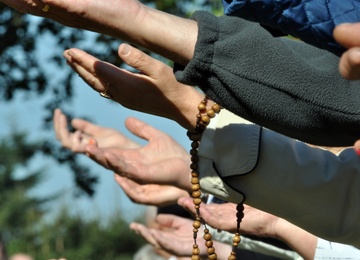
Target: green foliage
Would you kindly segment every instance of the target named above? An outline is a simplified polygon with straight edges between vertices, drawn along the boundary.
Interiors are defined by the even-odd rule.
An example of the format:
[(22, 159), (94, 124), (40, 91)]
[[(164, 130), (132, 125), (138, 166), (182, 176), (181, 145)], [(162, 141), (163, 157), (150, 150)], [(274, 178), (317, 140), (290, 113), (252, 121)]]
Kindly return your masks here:
[(69, 259), (75, 259), (79, 260), (94, 259), (124, 260), (131, 259), (134, 254), (145, 242), (129, 229), (127, 224), (120, 214), (114, 215), (111, 220), (104, 224), (100, 217), (89, 220), (82, 216), (70, 214), (67, 208), (63, 208), (56, 217), (47, 222), (43, 222), (38, 229), (37, 236), (29, 240), (20, 239), (16, 241), (12, 241), (9, 246), (9, 251), (14, 252), (25, 252), (29, 253), (36, 259), (46, 259), (63, 257)]
[[(6, 248), (9, 255), (19, 252), (25, 252), (37, 259), (46, 259), (62, 257), (69, 259), (89, 259), (130, 260), (135, 251), (145, 242), (128, 229), (128, 224), (119, 213), (113, 215), (111, 219), (105, 223), (100, 216), (90, 219), (82, 215), (75, 215), (70, 213), (70, 208), (62, 207), (54, 218), (46, 218), (48, 211), (47, 204), (54, 201), (57, 197), (56, 195), (44, 198), (30, 196), (28, 192), (41, 183), (45, 172), (44, 167), (37, 170), (27, 170), (40, 144), (36, 142), (29, 142), (26, 134), (14, 131), (12, 134), (0, 141), (0, 188), (1, 192), (0, 201), (0, 248)], [(20, 168), (23, 172), (19, 178), (16, 173)], [(0, 259), (5, 256), (0, 253)]]

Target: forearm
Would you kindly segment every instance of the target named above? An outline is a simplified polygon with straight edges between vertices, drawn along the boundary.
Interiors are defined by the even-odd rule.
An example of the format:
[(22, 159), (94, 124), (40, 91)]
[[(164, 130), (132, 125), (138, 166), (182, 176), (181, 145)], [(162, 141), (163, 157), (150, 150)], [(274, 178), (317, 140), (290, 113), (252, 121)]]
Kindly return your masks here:
[[(110, 19), (99, 18), (101, 24), (95, 24), (94, 28), (86, 28), (98, 32), (107, 34), (118, 38), (144, 47), (169, 59), (182, 64), (187, 64), (193, 55), (194, 50), (197, 37), (197, 23), (192, 20), (179, 17), (154, 9), (140, 3), (136, 5), (132, 5), (124, 11), (134, 15), (131, 16), (119, 15), (117, 8), (112, 8), (108, 15)], [(120, 5), (118, 8), (126, 8)]]
[(310, 260), (314, 259), (315, 252), (317, 243), (317, 237), (306, 231), (294, 225), (283, 219), (279, 218), (276, 223), (276, 227), (273, 229), (277, 232), (272, 236), (279, 239), (284, 242), (296, 252), (300, 255), (306, 260)]

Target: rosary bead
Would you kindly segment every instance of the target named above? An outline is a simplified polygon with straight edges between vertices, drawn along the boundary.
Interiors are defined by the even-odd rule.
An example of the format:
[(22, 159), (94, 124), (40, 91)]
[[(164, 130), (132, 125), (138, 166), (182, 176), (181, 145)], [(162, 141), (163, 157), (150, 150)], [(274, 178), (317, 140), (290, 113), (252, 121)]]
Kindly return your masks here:
[(203, 237), (206, 241), (208, 241), (212, 239), (212, 235), (209, 233), (205, 233)]
[(209, 255), (214, 253), (215, 252), (215, 248), (213, 247), (209, 247), (208, 249), (207, 247), (207, 252)]
[(208, 125), (210, 122), (210, 117), (208, 115), (204, 115), (201, 117), (201, 121), (205, 124)]
[(199, 220), (195, 220), (193, 223), (193, 227), (196, 229), (200, 228), (201, 224), (201, 223)]
[(236, 216), (239, 222), (241, 222), (242, 218), (243, 220), (244, 215), (245, 214), (241, 211), (237, 211)]
[(194, 149), (191, 149), (189, 153), (190, 153), (191, 156), (198, 156), (198, 152), (197, 149), (193, 148)]
[(209, 260), (216, 260), (217, 258), (217, 257), (216, 253), (212, 253), (214, 254), (209, 254), (208, 257)]
[(239, 212), (243, 212), (244, 211), (244, 207), (243, 203), (239, 203), (237, 206), (236, 210)]
[(201, 194), (201, 192), (199, 191), (193, 191), (192, 193), (192, 197), (195, 198), (200, 198)]
[(206, 104), (202, 102), (198, 105), (198, 109), (200, 112), (205, 110), (206, 108)]
[(194, 205), (200, 205), (202, 201), (200, 198), (194, 198), (193, 201)]
[(196, 163), (192, 163), (191, 162), (190, 167), (192, 170), (197, 170), (198, 168), (198, 164)]
[(212, 109), (208, 109), (210, 110), (207, 110), (206, 114), (211, 118), (214, 118), (215, 116), (215, 111)]
[(196, 248), (193, 248), (192, 251), (192, 255), (199, 255), (200, 254), (200, 250), (197, 246)]
[(214, 113), (218, 113), (220, 111), (221, 107), (217, 104), (213, 104), (212, 107), (212, 109), (216, 112)]
[(192, 141), (191, 146), (193, 149), (197, 149), (199, 147), (199, 143), (197, 142), (193, 142)]
[(236, 255), (230, 255), (228, 258), (228, 260), (236, 260)]
[(193, 170), (191, 173), (192, 177), (199, 177), (199, 172), (197, 170)]
[(194, 163), (198, 163), (199, 161), (199, 157), (196, 155), (191, 157), (191, 161)]
[(200, 256), (198, 255), (192, 255), (191, 258), (191, 260), (200, 260)]
[(205, 241), (206, 248), (207, 247), (209, 248), (213, 246), (213, 241), (211, 240), (207, 240), (209, 241)]
[(240, 235), (237, 233), (233, 238), (233, 242), (235, 243), (239, 243), (241, 240)]
[(200, 186), (197, 182), (196, 184), (192, 184), (192, 191), (196, 191), (200, 190)]
[(194, 184), (198, 184), (199, 182), (199, 178), (197, 177), (192, 177), (191, 179), (191, 183)]

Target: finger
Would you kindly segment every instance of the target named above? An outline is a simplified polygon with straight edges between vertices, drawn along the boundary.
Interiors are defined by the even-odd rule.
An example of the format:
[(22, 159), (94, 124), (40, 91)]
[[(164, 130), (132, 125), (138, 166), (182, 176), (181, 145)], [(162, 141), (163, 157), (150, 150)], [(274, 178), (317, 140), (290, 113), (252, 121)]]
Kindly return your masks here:
[(333, 34), (336, 41), (340, 44), (346, 48), (357, 47), (355, 46), (360, 46), (360, 23), (355, 23), (351, 24), (349, 23), (345, 23), (339, 25), (335, 27)]
[(90, 136), (93, 136), (97, 134), (102, 128), (97, 125), (90, 122), (89, 121), (78, 118), (74, 118), (71, 123), (74, 128)]
[(130, 229), (134, 231), (138, 234), (142, 236), (147, 242), (156, 247), (159, 247), (159, 245), (152, 235), (150, 231), (150, 229), (143, 225), (138, 223), (133, 222), (133, 223), (130, 224)]
[(339, 68), (341, 75), (346, 79), (351, 80), (360, 79), (360, 47), (353, 47), (344, 53), (340, 59)]
[(157, 78), (164, 73), (160, 72), (163, 70), (173, 70), (168, 66), (164, 65), (161, 61), (155, 59), (136, 48), (135, 48), (128, 44), (123, 43), (119, 46), (118, 53), (120, 58), (128, 65), (140, 71), (144, 74), (153, 78)]
[(109, 157), (114, 156), (111, 151), (104, 151), (96, 146), (94, 145), (88, 145), (85, 147), (85, 151), (89, 158), (91, 159), (100, 165), (108, 169), (110, 169), (112, 170), (108, 163), (107, 159), (107, 155), (108, 157), (110, 153), (112, 155)]
[(60, 123), (61, 117), (63, 117), (62, 111), (58, 108), (54, 110), (53, 119), (53, 125), (55, 133), (56, 138), (58, 141), (60, 137), (59, 133), (60, 135)]
[(166, 135), (166, 134), (159, 130), (140, 120), (136, 118), (130, 117), (126, 119), (125, 124), (126, 128), (133, 134), (142, 139), (148, 141), (162, 135)]
[(136, 187), (140, 185), (130, 180), (125, 177), (120, 176), (117, 174), (115, 174), (115, 179), (118, 184), (122, 189), (126, 195), (130, 198), (132, 202), (137, 203), (139, 203), (147, 205), (149, 204), (147, 200), (144, 200), (144, 195), (143, 193), (138, 191)]
[(97, 63), (101, 63), (107, 68), (112, 69), (113, 65), (103, 62), (81, 50), (73, 48), (72, 49), (66, 50), (63, 55), (66, 59), (70, 67), (91, 87), (95, 90), (101, 92), (106, 90), (107, 83), (103, 82), (96, 74), (94, 68)]

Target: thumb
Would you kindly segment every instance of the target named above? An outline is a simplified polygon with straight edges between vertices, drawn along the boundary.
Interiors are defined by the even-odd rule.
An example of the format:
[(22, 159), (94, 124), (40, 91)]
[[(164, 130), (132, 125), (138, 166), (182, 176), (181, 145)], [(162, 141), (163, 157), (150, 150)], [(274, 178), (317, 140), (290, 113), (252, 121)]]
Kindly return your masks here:
[(126, 119), (125, 124), (126, 128), (133, 134), (138, 137), (144, 140), (148, 141), (162, 135), (166, 135), (166, 134), (144, 122), (138, 119), (133, 117), (130, 117)]
[[(156, 74), (159, 70), (156, 68), (160, 68), (164, 66), (165, 65), (161, 62), (151, 57), (145, 53), (138, 49), (131, 46), (132, 45), (126, 44), (124, 43), (119, 46), (118, 53), (120, 58), (128, 65), (138, 70), (144, 74), (151, 77), (156, 77), (157, 74)], [(171, 69), (168, 65), (167, 68)]]
[(344, 23), (335, 27), (333, 34), (336, 41), (344, 47), (349, 48), (353, 47), (360, 46), (360, 37), (356, 37), (356, 35), (359, 35), (360, 29), (360, 23)]

